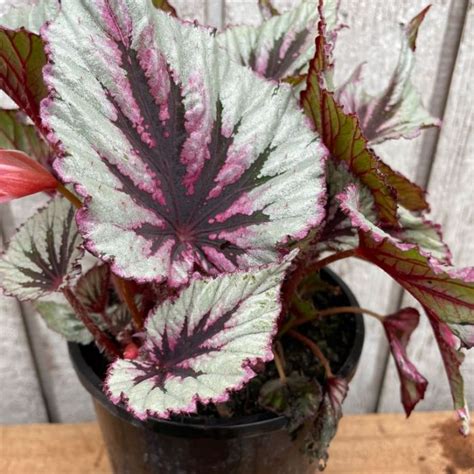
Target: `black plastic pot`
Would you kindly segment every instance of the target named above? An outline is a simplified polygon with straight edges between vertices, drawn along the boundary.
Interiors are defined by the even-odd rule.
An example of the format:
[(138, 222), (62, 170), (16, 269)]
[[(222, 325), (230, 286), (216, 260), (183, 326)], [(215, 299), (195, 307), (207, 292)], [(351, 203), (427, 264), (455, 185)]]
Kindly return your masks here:
[[(284, 417), (268, 414), (229, 420), (215, 420), (193, 417), (179, 422), (155, 419), (142, 422), (131, 415), (121, 406), (113, 405), (100, 390), (106, 363), (93, 344), (86, 346), (69, 343), (69, 352), (74, 367), (82, 384), (92, 396), (96, 412), (114, 472), (118, 474), (245, 474), (313, 474), (316, 467), (301, 454), (303, 434), (292, 441), (285, 429), (286, 421)], [(364, 323), (361, 315), (348, 315), (346, 320), (354, 326), (354, 340), (349, 356), (338, 372), (340, 376), (351, 378), (355, 372), (362, 348), (364, 336)], [(324, 278), (341, 288), (342, 294), (338, 297), (340, 306), (358, 306), (358, 302), (350, 290), (340, 278), (332, 272), (326, 270)]]

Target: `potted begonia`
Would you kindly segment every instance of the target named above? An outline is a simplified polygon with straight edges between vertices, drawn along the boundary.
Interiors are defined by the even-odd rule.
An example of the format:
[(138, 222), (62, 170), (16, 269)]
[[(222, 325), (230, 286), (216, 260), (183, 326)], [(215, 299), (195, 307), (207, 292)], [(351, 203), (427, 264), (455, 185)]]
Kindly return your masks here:
[(336, 432), (348, 386), (360, 354), (364, 330), (361, 314), (366, 312), (382, 323), (400, 376), (401, 397), (407, 416), (424, 395), (428, 382), (407, 357), (406, 347), (421, 315), (408, 307), (386, 317), (360, 308), (347, 286), (325, 266), (351, 256), (379, 266), (420, 302), (433, 329), (445, 365), (462, 434), (468, 435), (469, 419), (460, 371), (464, 349), (474, 346), (474, 269), (454, 269), (438, 226), (425, 217), (429, 208), (424, 191), (384, 163), (371, 147), (379, 142), (416, 136), (422, 128), (438, 125), (438, 120), (429, 115), (411, 81), (418, 30), (428, 7), (402, 27), (399, 63), (379, 96), (366, 94), (360, 68), (343, 84), (334, 84), (333, 49), (339, 27), (336, 1), (307, 1), (281, 15), (269, 1), (260, 1), (264, 21), (258, 26), (234, 26), (220, 31), (180, 20), (167, 0), (47, 0), (9, 10), (0, 21), (0, 87), (14, 102), (13, 108), (0, 110), (0, 203), (42, 191), (51, 195), (48, 203), (18, 229), (0, 260), (3, 292), (33, 303), (52, 329), (66, 336), (79, 379), (91, 393), (115, 472), (206, 473), (309, 473), (326, 465), (328, 445)]

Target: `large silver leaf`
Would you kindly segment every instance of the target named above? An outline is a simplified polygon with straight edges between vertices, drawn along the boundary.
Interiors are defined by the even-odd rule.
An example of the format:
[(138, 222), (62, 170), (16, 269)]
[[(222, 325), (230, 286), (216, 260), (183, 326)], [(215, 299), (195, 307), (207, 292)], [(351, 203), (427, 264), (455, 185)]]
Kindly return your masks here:
[(68, 201), (61, 197), (57, 197), (49, 202), (47, 206), (32, 217), (22, 226), (9, 243), (7, 250), (0, 258), (0, 275), (3, 274), (2, 286), (6, 293), (16, 297), (21, 300), (34, 300), (60, 290), (66, 286), (77, 274), (79, 269), (77, 263), (82, 256), (83, 252), (81, 245), (82, 241), (77, 229), (74, 218), (74, 209)]
[(290, 262), (288, 258), (284, 263), (249, 273), (240, 272), (211, 279), (195, 280), (173, 301), (165, 302), (154, 311), (146, 322), (146, 338), (138, 360), (117, 359), (111, 366), (106, 382), (106, 390), (113, 403), (124, 401), (128, 409), (136, 416), (143, 419), (150, 415), (166, 418), (172, 413), (196, 411), (196, 402), (222, 402), (228, 399), (229, 391), (239, 389), (256, 375), (252, 366), (259, 361), (270, 361), (273, 357), (272, 342), (281, 308), (280, 301), (280, 287)]
[(317, 137), (308, 127), (289, 88), (261, 80), (245, 68), (233, 63), (217, 44), (211, 32), (179, 21), (155, 9), (146, 0), (64, 0), (60, 15), (44, 34), (50, 57), (46, 78), (54, 93), (43, 109), (43, 117), (63, 144), (68, 155), (56, 162), (55, 168), (66, 181), (76, 183), (78, 192), (87, 197), (85, 206), (78, 214), (79, 227), (89, 250), (112, 264), (112, 269), (121, 276), (143, 281), (164, 280), (175, 286), (183, 285), (195, 271), (211, 275), (275, 261), (277, 244), (291, 238), (303, 238), (310, 228), (319, 224), (323, 216), (324, 186), (322, 159), (325, 153)]
[(4, 5), (0, 5), (0, 26), (15, 30), (23, 27), (28, 31), (38, 34), (42, 26), (48, 21), (52, 20), (58, 13), (60, 6), (60, 0), (29, 0), (21, 2), (15, 2), (11, 0), (7, 0)]

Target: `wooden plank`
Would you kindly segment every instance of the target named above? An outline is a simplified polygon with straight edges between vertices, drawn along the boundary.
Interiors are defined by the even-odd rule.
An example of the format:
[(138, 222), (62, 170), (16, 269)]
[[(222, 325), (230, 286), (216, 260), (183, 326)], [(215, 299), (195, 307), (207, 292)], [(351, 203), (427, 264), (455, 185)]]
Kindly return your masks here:
[[(407, 421), (402, 415), (361, 415), (343, 418), (337, 435), (330, 449), (330, 459), (326, 473), (426, 473), (472, 473), (474, 469), (474, 453), (471, 439), (462, 438), (458, 433), (451, 413), (416, 414)], [(31, 474), (46, 472), (50, 474), (75, 473), (107, 474), (111, 472), (99, 427), (95, 422), (86, 424), (36, 425), (0, 427), (0, 471), (5, 474)]]
[[(62, 422), (85, 421), (93, 420), (95, 417), (89, 395), (80, 384), (72, 368), (67, 352), (66, 342), (60, 335), (49, 330), (41, 317), (28, 302), (21, 305), (28, 331), (31, 336), (32, 351), (39, 371), (39, 375), (50, 417), (52, 422)], [(14, 201), (5, 209), (3, 223), (7, 240), (13, 235), (16, 228), (35, 212), (38, 207), (42, 206), (48, 197), (43, 196), (35, 196)], [(21, 361), (15, 360), (15, 365)], [(27, 405), (28, 400), (24, 400)]]
[[(8, 298), (0, 294), (0, 319), (2, 326), (0, 342), (0, 378), (1, 382), (0, 399), (0, 423), (35, 423), (48, 421), (47, 413), (42, 395), (40, 382), (29, 345), (28, 337), (24, 324), (20, 306), (17, 301), (12, 298)], [(2, 204), (0, 208), (0, 225), (3, 225), (3, 217), (8, 205)], [(3, 236), (0, 228), (0, 253), (3, 247)]]
[[(474, 61), (472, 53), (474, 42), (472, 32), (474, 28), (474, 11), (472, 7), (468, 12), (452, 81), (451, 90), (429, 183), (429, 189), (433, 210), (433, 220), (442, 223), (446, 240), (450, 245), (454, 255), (454, 262), (461, 266), (474, 266), (474, 214), (472, 206), (474, 175), (474, 138), (473, 134), (474, 114), (474, 87), (470, 79), (474, 73)], [(409, 347), (409, 353), (415, 363), (430, 382), (425, 400), (418, 405), (421, 410), (448, 408), (451, 399), (442, 363), (428, 324), (424, 321), (422, 326), (416, 331)], [(394, 390), (397, 376), (395, 367), (391, 362), (387, 371), (379, 407), (381, 411), (399, 411), (398, 392)], [(474, 354), (471, 350), (467, 355), (464, 366), (464, 373), (466, 380), (467, 397), (471, 407), (474, 406)], [(404, 297), (403, 305), (413, 304), (412, 298)]]

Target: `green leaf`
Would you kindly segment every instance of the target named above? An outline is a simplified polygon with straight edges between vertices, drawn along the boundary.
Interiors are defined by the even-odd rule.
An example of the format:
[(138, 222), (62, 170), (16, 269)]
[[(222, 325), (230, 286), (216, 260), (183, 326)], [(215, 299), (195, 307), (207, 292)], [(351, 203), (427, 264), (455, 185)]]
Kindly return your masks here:
[(47, 96), (47, 90), (42, 77), (42, 68), (47, 63), (42, 39), (37, 35), (22, 29), (16, 31), (0, 28), (0, 87), (36, 125), (39, 130), (43, 130), (40, 115), (40, 101)]
[(71, 307), (63, 297), (59, 301), (48, 300), (43, 300), (35, 302), (35, 307), (45, 321), (49, 328), (63, 336), (67, 341), (74, 342), (81, 344), (90, 344), (93, 340), (93, 336), (84, 325), (77, 317)]
[(78, 262), (83, 253), (82, 242), (75, 223), (74, 210), (70, 203), (62, 197), (56, 197), (49, 202), (47, 206), (29, 219), (18, 231), (11, 240), (5, 253), (0, 258), (0, 272), (3, 276), (2, 286), (6, 294), (14, 296), (21, 300), (34, 300), (54, 292), (60, 291), (71, 283), (78, 273)]

